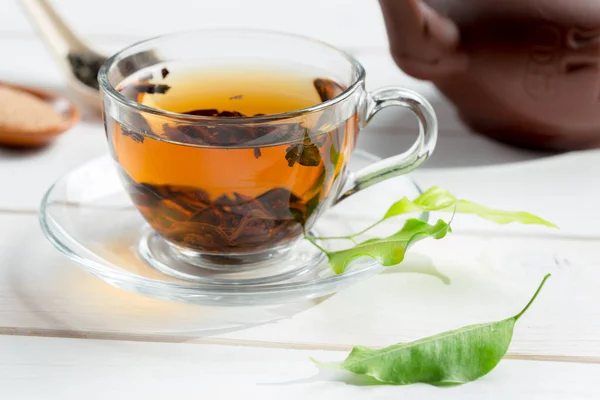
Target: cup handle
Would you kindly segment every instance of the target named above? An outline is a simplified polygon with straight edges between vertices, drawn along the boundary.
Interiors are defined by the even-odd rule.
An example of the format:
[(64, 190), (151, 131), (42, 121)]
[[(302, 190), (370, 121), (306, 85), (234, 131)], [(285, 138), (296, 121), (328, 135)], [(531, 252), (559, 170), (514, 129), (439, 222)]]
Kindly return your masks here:
[(367, 96), (365, 116), (361, 128), (365, 128), (373, 117), (382, 109), (393, 106), (399, 106), (410, 109), (417, 117), (419, 124), (419, 132), (417, 140), (408, 150), (402, 153), (377, 162), (358, 171), (346, 186), (347, 190), (338, 197), (335, 203), (342, 201), (355, 193), (377, 183), (409, 172), (417, 168), (425, 162), (433, 152), (437, 139), (437, 120), (434, 109), (426, 99), (417, 93), (407, 89), (396, 87), (385, 87), (372, 92)]

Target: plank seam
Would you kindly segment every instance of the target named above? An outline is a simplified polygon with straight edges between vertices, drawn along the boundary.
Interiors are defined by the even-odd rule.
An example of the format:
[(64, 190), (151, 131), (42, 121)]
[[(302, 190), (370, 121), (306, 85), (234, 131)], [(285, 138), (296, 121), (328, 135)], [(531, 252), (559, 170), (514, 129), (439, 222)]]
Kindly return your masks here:
[[(236, 346), (243, 347), (273, 349), (321, 351), (350, 351), (353, 347), (349, 345), (320, 344), (281, 342), (273, 342), (237, 339), (204, 337), (206, 338), (199, 338), (180, 336), (158, 335), (151, 337), (147, 335), (128, 333), (56, 330), (33, 328), (22, 328), (0, 327), (0, 335), (7, 336), (18, 336), (75, 339), (108, 340), (157, 343), (172, 343), (198, 345), (211, 345), (235, 347)], [(509, 353), (504, 358), (510, 360), (575, 363), (584, 364), (600, 364), (600, 357), (590, 356), (576, 356), (545, 354)]]

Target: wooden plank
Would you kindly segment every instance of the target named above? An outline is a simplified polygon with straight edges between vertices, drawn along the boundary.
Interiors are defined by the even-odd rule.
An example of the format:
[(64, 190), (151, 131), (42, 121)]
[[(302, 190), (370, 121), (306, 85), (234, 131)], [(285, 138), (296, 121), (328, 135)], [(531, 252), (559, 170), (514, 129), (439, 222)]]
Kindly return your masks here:
[[(251, 2), (240, 0), (199, 1), (171, 0), (166, 3), (159, 0), (147, 0), (142, 3), (129, 1), (106, 0), (92, 11), (86, 2), (74, 2), (70, 0), (50, 0), (57, 10), (74, 29), (84, 37), (115, 36), (126, 36), (139, 39), (176, 31), (218, 27), (247, 28), (277, 30), (307, 35), (345, 47), (388, 47), (385, 29), (378, 3), (367, 0), (354, 1), (351, 6), (344, 0), (329, 0), (325, 2), (317, 0), (307, 0), (296, 5), (268, 0), (255, 0)], [(4, 3), (0, 16), (0, 33), (28, 32), (33, 34), (33, 29), (16, 1)]]
[(600, 357), (600, 294), (596, 288), (600, 275), (597, 244), (593, 241), (461, 237), (457, 235), (441, 241), (422, 242), (412, 249), (404, 264), (328, 298), (315, 301), (276, 307), (229, 308), (203, 307), (159, 301), (116, 289), (83, 272), (60, 254), (41, 235), (34, 216), (0, 215), (0, 333), (169, 341), (222, 340), (226, 343), (245, 342), (281, 343), (285, 346), (344, 349), (356, 344), (379, 346), (410, 340), (468, 324), (500, 319), (514, 314), (524, 305), (544, 274), (550, 272), (553, 276), (536, 304), (517, 326), (510, 354), (556, 357)]
[[(106, 152), (104, 137), (98, 117), (88, 116), (53, 147), (35, 153), (0, 152), (0, 187), (9, 188), (0, 197), (0, 334), (124, 338), (147, 341), (194, 342), (247, 345), (255, 348), (178, 344), (134, 343), (0, 336), (0, 394), (7, 398), (108, 398), (131, 394), (160, 397), (218, 391), (220, 397), (255, 396), (297, 398), (315, 397), (386, 398), (399, 395), (438, 399), (440, 390), (420, 385), (404, 388), (348, 386), (348, 379), (319, 374), (306, 358), (310, 355), (340, 359), (343, 353), (321, 353), (317, 349), (346, 349), (357, 343), (379, 346), (411, 339), (465, 324), (506, 317), (520, 308), (545, 271), (555, 274), (531, 312), (519, 323), (509, 358), (573, 362), (569, 364), (506, 360), (493, 374), (478, 382), (443, 392), (450, 399), (508, 398), (598, 398), (599, 391), (590, 384), (599, 373), (600, 337), (597, 285), (597, 229), (586, 221), (598, 220), (594, 207), (600, 194), (595, 192), (597, 153), (586, 153), (538, 164), (520, 165), (506, 169), (419, 173), (421, 184), (444, 184), (462, 196), (500, 207), (524, 207), (562, 224), (563, 232), (543, 238), (546, 231), (490, 228), (470, 220), (457, 221), (454, 239), (418, 245), (405, 264), (325, 300), (269, 308), (214, 308), (162, 302), (115, 289), (82, 272), (51, 247), (41, 235), (33, 214), (44, 191), (58, 176), (82, 162)], [(427, 167), (485, 165), (533, 159), (545, 155), (512, 149), (469, 134), (449, 106), (429, 84), (406, 78), (387, 55), (385, 32), (376, 2), (362, 0), (350, 6), (343, 0), (320, 1), (310, 0), (290, 13), (289, 6), (268, 0), (204, 2), (145, 2), (142, 11), (138, 3), (108, 0), (91, 14), (85, 2), (53, 1), (82, 35), (109, 53), (132, 40), (177, 30), (216, 26), (253, 27), (290, 31), (309, 35), (353, 51), (368, 70), (368, 89), (396, 83), (422, 92), (434, 103), (440, 119), (440, 147)], [(9, 55), (18, 50), (22, 56), (6, 58), (0, 67), (2, 79), (64, 91), (63, 79), (16, 5), (10, 1), (0, 12), (0, 51)], [(362, 135), (361, 146), (382, 155), (391, 155), (411, 141), (415, 124), (410, 115), (392, 110), (382, 113), (370, 127), (370, 136)], [(345, 211), (360, 223), (371, 220), (380, 210), (351, 207)], [(159, 24), (148, 18), (127, 18), (127, 16), (160, 15)], [(369, 196), (385, 198), (381, 188)], [(564, 207), (580, 197), (575, 207)]]
[(597, 299), (596, 288), (600, 275), (597, 268), (599, 258), (596, 243), (558, 240), (489, 239), (456, 236), (437, 242), (422, 242), (414, 247), (403, 265), (386, 270), (377, 276), (338, 294), (306, 311), (272, 325), (258, 326), (238, 332), (227, 333), (222, 337), (255, 340), (263, 338), (273, 341), (275, 336), (286, 342), (383, 346), (398, 342), (409, 341), (465, 325), (502, 319), (516, 313), (527, 300), (544, 273), (553, 273), (552, 277), (538, 301), (517, 326), (510, 352), (516, 354), (598, 357), (600, 351), (600, 312), (596, 310)]
[(598, 399), (600, 391), (594, 380), (600, 372), (600, 365), (552, 363), (504, 360), (487, 376), (473, 383), (453, 388), (441, 389), (425, 385), (395, 386), (365, 386), (363, 379), (345, 373), (320, 370), (308, 360), (311, 356), (325, 360), (341, 360), (345, 353), (180, 344), (137, 343), (112, 341), (10, 337), (0, 337), (0, 394), (3, 398), (86, 399), (120, 398), (124, 396), (153, 399), (202, 397), (227, 399), (232, 398), (269, 398), (302, 399), (311, 398), (378, 399), (399, 398), (438, 399), (442, 390), (444, 399), (472, 400), (484, 398), (489, 400), (510, 398), (519, 399), (573, 400)]

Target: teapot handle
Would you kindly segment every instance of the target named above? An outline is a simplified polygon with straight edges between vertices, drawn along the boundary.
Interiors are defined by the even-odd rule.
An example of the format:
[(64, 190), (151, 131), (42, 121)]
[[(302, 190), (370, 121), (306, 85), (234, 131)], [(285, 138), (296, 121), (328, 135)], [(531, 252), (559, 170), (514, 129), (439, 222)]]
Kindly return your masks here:
[(391, 53), (397, 65), (406, 73), (418, 79), (432, 80), (465, 70), (468, 63), (467, 55), (460, 50), (460, 32), (456, 24), (450, 19), (439, 14), (422, 0), (379, 0), (387, 30)]

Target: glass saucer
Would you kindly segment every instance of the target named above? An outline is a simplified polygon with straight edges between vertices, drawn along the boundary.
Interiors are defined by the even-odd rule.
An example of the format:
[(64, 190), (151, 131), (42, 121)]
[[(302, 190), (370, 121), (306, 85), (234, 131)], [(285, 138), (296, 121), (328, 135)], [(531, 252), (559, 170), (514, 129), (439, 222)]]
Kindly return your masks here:
[[(222, 275), (187, 276), (185, 269), (179, 275), (171, 270), (161, 272), (162, 267), (145, 261), (148, 242), (156, 239), (152, 231), (132, 204), (122, 186), (112, 159), (106, 156), (87, 163), (62, 177), (46, 193), (40, 208), (40, 222), (45, 235), (55, 247), (87, 271), (110, 284), (125, 290), (160, 299), (207, 305), (230, 306), (273, 305), (300, 301), (332, 294), (379, 273), (381, 265), (367, 257), (354, 260), (343, 274), (337, 275), (330, 270), (325, 257), (310, 257), (302, 267), (290, 271), (283, 266), (272, 265), (273, 273), (255, 280), (249, 271), (236, 272), (235, 279)], [(348, 216), (351, 212), (336, 217), (336, 212), (360, 198), (362, 192), (330, 209), (317, 223), (316, 230), (325, 235), (343, 235), (357, 230)], [(385, 207), (403, 196), (416, 197), (421, 192), (407, 176), (390, 179), (385, 193), (390, 196)], [(350, 174), (377, 160), (376, 156), (357, 150), (353, 155), (349, 168)], [(313, 246), (305, 241), (295, 246)], [(364, 226), (372, 221), (358, 221)]]

